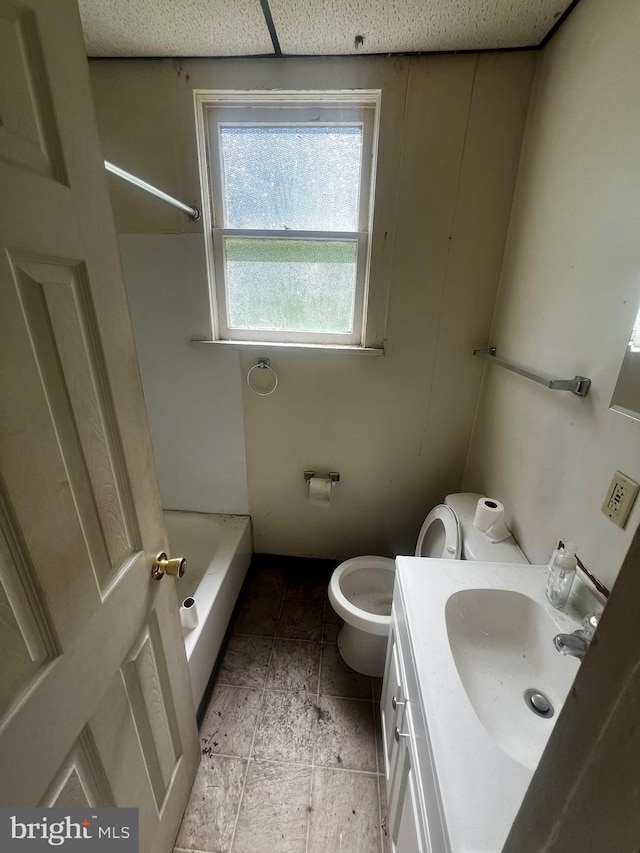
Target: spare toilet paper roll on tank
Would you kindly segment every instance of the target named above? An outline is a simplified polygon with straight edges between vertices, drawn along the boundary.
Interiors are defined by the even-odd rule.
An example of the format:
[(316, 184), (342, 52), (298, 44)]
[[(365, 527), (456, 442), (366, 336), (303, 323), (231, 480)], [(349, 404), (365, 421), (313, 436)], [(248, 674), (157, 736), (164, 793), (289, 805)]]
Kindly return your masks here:
[(507, 538), (511, 535), (504, 519), (504, 507), (500, 502), (492, 498), (486, 497), (478, 500), (474, 520), (474, 526), (486, 535), (491, 542), (500, 542)]
[(486, 497), (478, 499), (474, 519), (474, 526), (482, 532), (486, 532), (495, 522), (496, 520), (504, 515), (504, 506), (498, 501), (492, 498)]
[(332, 484), (331, 479), (312, 477), (309, 481), (309, 500), (311, 504), (321, 506), (328, 506), (330, 501)]

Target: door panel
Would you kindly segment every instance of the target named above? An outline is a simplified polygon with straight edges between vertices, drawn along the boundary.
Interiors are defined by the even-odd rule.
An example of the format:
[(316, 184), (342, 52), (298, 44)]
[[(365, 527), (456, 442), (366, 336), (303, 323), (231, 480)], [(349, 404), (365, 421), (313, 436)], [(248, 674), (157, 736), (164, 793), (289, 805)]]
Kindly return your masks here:
[(63, 807), (70, 808), (77, 807), (114, 806), (114, 800), (96, 746), (89, 729), (85, 727), (59, 770), (39, 805), (50, 807)]
[[(77, 507), (90, 513), (91, 517), (82, 519), (83, 532), (101, 594), (109, 586), (113, 570), (135, 551), (140, 551), (140, 539), (132, 508), (133, 503), (126, 478), (126, 469), (100, 346), (100, 336), (84, 264), (38, 262), (33, 260), (10, 258), (25, 328), (41, 380), (44, 403), (51, 414), (52, 428), (58, 437), (65, 464), (73, 479), (72, 488), (83, 493)], [(21, 317), (16, 317), (15, 326), (19, 330)]]
[(122, 672), (134, 720), (151, 780), (154, 796), (159, 809), (162, 805), (178, 760), (181, 754), (177, 723), (171, 693), (166, 664), (159, 637), (159, 627), (154, 613), (140, 642), (123, 667)]
[(79, 15), (73, 0), (0, 0), (0, 351), (0, 644), (0, 766), (12, 769), (0, 776), (0, 805), (139, 806), (142, 853), (170, 851), (199, 759), (197, 730), (176, 597), (170, 580), (151, 580), (152, 557), (167, 546), (136, 356), (92, 104)]
[(38, 32), (36, 16), (32, 10), (1, 0), (0, 5), (0, 79), (13, 81), (11, 87), (1, 87), (0, 92), (0, 112), (2, 119), (0, 126), (0, 159), (19, 166), (43, 177), (65, 182), (62, 153), (51, 102)]
[(3, 650), (0, 685), (0, 728), (4, 725), (12, 710), (31, 687), (44, 667), (57, 656), (57, 648), (52, 627), (44, 610), (39, 606), (38, 583), (33, 565), (15, 522), (10, 516), (5, 493), (0, 476), (0, 646)]

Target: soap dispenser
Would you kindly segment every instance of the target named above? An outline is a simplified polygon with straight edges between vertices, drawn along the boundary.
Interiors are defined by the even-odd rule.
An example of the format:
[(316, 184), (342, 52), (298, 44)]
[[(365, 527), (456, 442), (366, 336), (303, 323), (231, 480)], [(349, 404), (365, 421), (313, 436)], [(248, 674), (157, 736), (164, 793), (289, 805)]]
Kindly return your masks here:
[(550, 562), (546, 590), (547, 599), (555, 608), (560, 609), (565, 606), (575, 577), (577, 562), (576, 553), (577, 549), (575, 543), (565, 542), (564, 547), (555, 551)]

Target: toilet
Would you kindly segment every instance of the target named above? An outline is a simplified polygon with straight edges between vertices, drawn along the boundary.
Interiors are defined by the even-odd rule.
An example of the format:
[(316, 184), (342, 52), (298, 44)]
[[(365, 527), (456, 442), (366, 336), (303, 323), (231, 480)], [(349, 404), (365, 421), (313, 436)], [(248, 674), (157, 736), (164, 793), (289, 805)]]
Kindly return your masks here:
[[(360, 556), (343, 561), (334, 571), (329, 584), (328, 595), (333, 609), (344, 622), (337, 639), (338, 648), (345, 663), (354, 670), (366, 675), (379, 677), (383, 675), (390, 621), (395, 572), (395, 560), (378, 556)], [(422, 526), (417, 540), (415, 556), (442, 559), (459, 559), (513, 563), (528, 563), (527, 559), (512, 536), (501, 542), (493, 543), (473, 525), (478, 500), (485, 496), (475, 493), (448, 494), (443, 504), (437, 506), (429, 513)]]

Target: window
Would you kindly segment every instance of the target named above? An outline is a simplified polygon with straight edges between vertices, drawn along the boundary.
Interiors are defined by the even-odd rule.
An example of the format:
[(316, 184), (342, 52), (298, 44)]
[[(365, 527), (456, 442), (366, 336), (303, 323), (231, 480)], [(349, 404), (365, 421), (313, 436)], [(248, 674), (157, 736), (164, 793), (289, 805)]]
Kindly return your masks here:
[(208, 238), (214, 336), (217, 340), (365, 346), (371, 223), (379, 92), (276, 93), (196, 92), (202, 177), (205, 188), (205, 227)]

